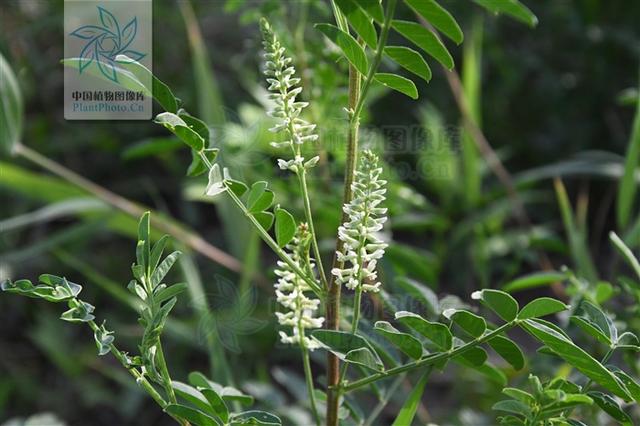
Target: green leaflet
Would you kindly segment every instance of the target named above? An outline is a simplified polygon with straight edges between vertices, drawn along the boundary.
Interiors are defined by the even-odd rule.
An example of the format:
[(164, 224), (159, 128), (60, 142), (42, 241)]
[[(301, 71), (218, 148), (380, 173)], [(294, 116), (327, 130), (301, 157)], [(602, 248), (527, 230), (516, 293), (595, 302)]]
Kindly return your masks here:
[(495, 351), (516, 370), (520, 370), (524, 367), (525, 363), (524, 355), (518, 345), (510, 339), (504, 336), (496, 336), (488, 342), (489, 346)]
[(566, 305), (558, 300), (546, 297), (542, 297), (534, 300), (529, 303), (519, 312), (518, 317), (520, 319), (536, 318), (556, 313), (569, 309), (569, 306)]
[(196, 426), (221, 426), (222, 424), (210, 416), (200, 411), (181, 404), (170, 404), (163, 410), (172, 415), (185, 420)]
[(329, 330), (315, 330), (312, 334), (313, 338), (323, 345), (324, 348), (337, 356), (344, 361), (359, 364), (374, 370), (379, 371), (384, 369), (383, 364), (379, 357), (367, 341), (361, 336), (339, 331)]
[(366, 75), (368, 71), (368, 61), (363, 49), (351, 35), (346, 33), (335, 26), (330, 24), (316, 24), (315, 27), (340, 48), (342, 52), (347, 59), (362, 75)]
[(536, 26), (538, 22), (537, 17), (525, 6), (517, 0), (473, 0), (478, 4), (491, 12), (496, 14), (503, 13), (532, 27)]
[(181, 140), (191, 148), (198, 152), (203, 151), (205, 147), (205, 141), (203, 137), (191, 127), (178, 115), (168, 112), (163, 112), (165, 113), (158, 114), (154, 120), (157, 123), (162, 125), (176, 135)]
[(417, 13), (437, 29), (458, 44), (462, 43), (464, 37), (461, 29), (459, 25), (451, 14), (434, 0), (405, 0), (406, 3)]
[(377, 33), (375, 27), (372, 23), (370, 18), (367, 15), (358, 5), (354, 0), (335, 0), (335, 2), (347, 19), (349, 23), (371, 49), (376, 49), (377, 45)]
[(486, 321), (481, 317), (468, 311), (453, 309), (448, 309), (443, 312), (443, 316), (455, 323), (463, 330), (474, 338), (477, 338), (483, 335), (486, 329)]
[(268, 426), (272, 426), (281, 425), (282, 423), (279, 417), (273, 414), (264, 411), (256, 410), (252, 410), (243, 412), (234, 414), (230, 420), (230, 425), (234, 426), (247, 425)]
[(292, 215), (287, 211), (283, 209), (278, 206), (275, 210), (275, 227), (276, 241), (280, 247), (283, 247), (290, 242), (293, 238), (295, 234), (296, 230), (296, 224), (294, 219)]
[(631, 399), (630, 395), (624, 386), (615, 376), (601, 364), (582, 349), (574, 344), (571, 340), (544, 324), (536, 320), (529, 319), (524, 321), (523, 328), (533, 336), (547, 346), (567, 362), (588, 377), (613, 393), (627, 401)]
[(505, 284), (502, 288), (505, 292), (513, 293), (514, 292), (535, 288), (551, 284), (555, 282), (563, 282), (567, 277), (566, 273), (551, 271), (546, 271), (544, 272), (536, 272), (520, 277)]
[(384, 20), (384, 11), (381, 4), (379, 0), (353, 0), (356, 4), (378, 23), (382, 23)]
[(403, 352), (410, 357), (414, 359), (422, 358), (423, 352), (422, 344), (414, 337), (409, 334), (401, 332), (394, 327), (389, 323), (385, 321), (379, 321), (375, 323), (374, 329), (385, 336), (390, 341)]
[(518, 316), (519, 306), (517, 302), (513, 297), (506, 293), (498, 290), (485, 289), (483, 290), (474, 292), (471, 296), (473, 300), (479, 300), (486, 306), (492, 310), (502, 319), (507, 322), (513, 321)]
[(619, 404), (614, 398), (609, 395), (596, 391), (588, 392), (588, 396), (592, 398), (599, 407), (613, 418), (621, 423), (630, 425), (634, 422), (629, 415), (623, 411)]
[(217, 412), (213, 408), (209, 403), (207, 399), (199, 390), (179, 381), (172, 381), (172, 386), (177, 396), (191, 404), (204, 413), (214, 418), (218, 416)]
[(440, 323), (428, 321), (416, 314), (404, 311), (400, 311), (395, 313), (395, 319), (401, 323), (413, 329), (434, 343), (440, 350), (445, 351), (449, 350), (453, 345), (453, 337), (449, 328), (445, 325)]
[(418, 99), (418, 92), (416, 87), (414, 83), (410, 80), (404, 77), (395, 74), (387, 73), (376, 73), (374, 77), (376, 81), (380, 83), (385, 86), (404, 94), (414, 99)]
[(429, 30), (417, 23), (408, 21), (394, 20), (391, 25), (396, 31), (437, 60), (448, 69), (454, 68), (454, 62), (452, 57), (442, 42), (438, 38), (438, 37)]
[(402, 67), (420, 77), (426, 81), (430, 81), (432, 74), (431, 70), (422, 56), (416, 51), (410, 48), (402, 46), (388, 46), (384, 48), (384, 54), (400, 65)]

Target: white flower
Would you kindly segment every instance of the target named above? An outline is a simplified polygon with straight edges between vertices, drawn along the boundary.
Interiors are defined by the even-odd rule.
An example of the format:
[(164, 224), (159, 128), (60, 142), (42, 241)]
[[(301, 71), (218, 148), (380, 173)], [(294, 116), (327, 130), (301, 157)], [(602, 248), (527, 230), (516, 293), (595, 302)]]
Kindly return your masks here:
[(386, 187), (386, 181), (380, 178), (382, 170), (378, 165), (378, 157), (369, 150), (362, 152), (362, 157), (352, 185), (353, 197), (351, 202), (343, 206), (343, 211), (350, 219), (338, 228), (338, 237), (343, 243), (342, 250), (336, 253), (338, 262), (342, 263), (342, 267), (332, 269), (332, 274), (336, 276), (336, 281), (353, 290), (360, 288), (365, 292), (370, 291), (375, 292), (379, 291), (380, 282), (377, 282), (376, 262), (381, 259), (387, 246), (378, 236), (386, 220), (387, 209), (378, 206), (385, 200)]
[(296, 97), (303, 90), (300, 86), (300, 78), (295, 77), (295, 68), (291, 65), (292, 58), (285, 56), (285, 49), (281, 44), (271, 26), (265, 19), (261, 19), (260, 23), (263, 40), (265, 64), (264, 74), (267, 76), (268, 90), (272, 92), (268, 98), (276, 103), (274, 109), (269, 111), (268, 115), (279, 120), (276, 125), (269, 130), (274, 133), (282, 133), (286, 136), (283, 142), (272, 142), (271, 145), (277, 148), (291, 147), (297, 162), (283, 167), (283, 163), (290, 163), (284, 160), (278, 160), (279, 167), (297, 172), (301, 171), (300, 167), (309, 168), (313, 167), (317, 161), (304, 162), (304, 158), (300, 156), (300, 146), (306, 142), (312, 142), (317, 140), (318, 136), (315, 132), (316, 125), (308, 122), (300, 117), (303, 109), (308, 106), (308, 102), (296, 101)]
[[(311, 290), (305, 280), (295, 273), (288, 264), (282, 261), (278, 261), (275, 273), (278, 277), (275, 288), (277, 302), (284, 308), (285, 312), (275, 312), (280, 325), (292, 328), (292, 335), (281, 330), (280, 335), (282, 343), (301, 344), (301, 337), (306, 348), (312, 350), (319, 347), (317, 342), (305, 336), (304, 330), (323, 327), (324, 318), (320, 317), (316, 318), (314, 315), (321, 301), (305, 295)], [(292, 260), (301, 270), (314, 269), (315, 265), (309, 255), (310, 236), (307, 225), (303, 223), (299, 225), (295, 236), (286, 247)]]

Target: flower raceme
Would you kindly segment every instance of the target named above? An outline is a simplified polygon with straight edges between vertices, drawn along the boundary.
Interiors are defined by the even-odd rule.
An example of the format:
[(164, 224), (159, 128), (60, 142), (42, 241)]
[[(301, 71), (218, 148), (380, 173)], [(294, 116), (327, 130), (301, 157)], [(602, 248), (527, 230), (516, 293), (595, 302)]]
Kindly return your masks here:
[(301, 93), (300, 78), (295, 77), (295, 69), (291, 64), (293, 58), (285, 56), (285, 49), (281, 44), (268, 21), (263, 18), (260, 23), (263, 40), (265, 63), (264, 73), (267, 77), (269, 95), (269, 99), (275, 102), (275, 107), (267, 113), (278, 120), (277, 124), (269, 130), (274, 133), (282, 133), (286, 136), (283, 142), (272, 142), (273, 147), (290, 147), (294, 158), (290, 160), (278, 159), (278, 165), (282, 170), (301, 171), (301, 168), (312, 168), (317, 162), (319, 157), (314, 157), (305, 162), (304, 158), (301, 154), (301, 144), (318, 140), (318, 136), (315, 132), (316, 125), (308, 122), (300, 117), (303, 109), (308, 106), (308, 102), (296, 101), (296, 97)]
[(386, 187), (386, 181), (380, 178), (383, 169), (379, 167), (378, 157), (372, 151), (367, 150), (362, 153), (360, 164), (351, 187), (353, 194), (353, 200), (342, 207), (344, 212), (348, 217), (348, 221), (338, 228), (338, 237), (343, 242), (342, 250), (337, 252), (337, 259), (343, 267), (333, 269), (332, 274), (336, 276), (336, 281), (350, 289), (377, 292), (381, 283), (377, 281), (376, 265), (378, 260), (382, 258), (387, 245), (377, 236), (387, 219), (386, 215), (387, 209), (379, 206), (385, 199)]
[[(289, 265), (279, 260), (275, 272), (278, 277), (275, 287), (277, 300), (287, 312), (275, 312), (280, 325), (292, 327), (292, 335), (280, 331), (281, 341), (284, 343), (299, 344), (307, 349), (312, 350), (320, 347), (317, 342), (305, 336), (305, 330), (323, 327), (324, 317), (314, 318), (314, 313), (318, 308), (320, 301), (304, 294), (311, 290), (306, 282), (293, 271)], [(293, 261), (300, 269), (312, 272), (315, 267), (313, 260), (309, 257), (310, 235), (307, 225), (303, 223), (298, 226), (296, 234), (292, 240), (286, 247)]]

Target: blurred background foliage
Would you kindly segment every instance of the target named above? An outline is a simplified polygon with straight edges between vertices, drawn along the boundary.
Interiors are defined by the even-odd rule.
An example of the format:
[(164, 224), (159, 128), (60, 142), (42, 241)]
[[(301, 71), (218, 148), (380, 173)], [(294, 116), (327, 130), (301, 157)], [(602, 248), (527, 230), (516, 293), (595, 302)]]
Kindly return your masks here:
[[(362, 142), (383, 152), (390, 188), (391, 244), (382, 271), (386, 290), (382, 300), (371, 300), (366, 318), (383, 313), (384, 304), (403, 304), (408, 293), (427, 303), (432, 294), (466, 296), (476, 288), (496, 287), (545, 266), (558, 270), (566, 264), (577, 272), (560, 291), (605, 303), (618, 294), (637, 303), (640, 293), (625, 293), (615, 277), (624, 268), (606, 236), (615, 228), (635, 252), (640, 247), (640, 221), (636, 202), (629, 220), (616, 222), (616, 198), (635, 111), (640, 51), (639, 1), (564, 0), (527, 3), (541, 22), (535, 29), (487, 14), (463, 1), (442, 1), (462, 25), (466, 38), (462, 48), (450, 45), (473, 118), (509, 171), (531, 224), (518, 220), (516, 202), (492, 172), (465, 129), (445, 73), (432, 62), (433, 80), (418, 87), (422, 98), (417, 102), (376, 87), (362, 130)], [(238, 260), (225, 268), (178, 238), (175, 246), (187, 253), (177, 270), (190, 285), (189, 297), (183, 297), (168, 328), (167, 355), (175, 377), (185, 377), (190, 370), (209, 370), (216, 381), (239, 386), (294, 425), (309, 422), (297, 397), (306, 394), (295, 350), (277, 343), (270, 270), (274, 260), (232, 205), (202, 198), (205, 180), (185, 177), (189, 155), (159, 127), (145, 122), (64, 121), (62, 105), (63, 1), (7, 0), (0, 5), (0, 49), (17, 73), (26, 103), (24, 145), (118, 195), (162, 213), (204, 239)], [(323, 160), (311, 184), (321, 247), (328, 256), (339, 220), (345, 136), (346, 64), (311, 24), (331, 20), (331, 6), (325, 1), (170, 1), (154, 2), (154, 73), (213, 128), (222, 163), (245, 181), (270, 180), (279, 203), (300, 214), (302, 206), (296, 185), (275, 167), (260, 67), (261, 50), (257, 18), (268, 15), (292, 52), (305, 84), (305, 96), (312, 101), (309, 118), (319, 124)], [(130, 277), (136, 221), (68, 179), (63, 179), (25, 156), (0, 157), (0, 276), (34, 278), (47, 271), (85, 284), (85, 298), (98, 307), (125, 346), (142, 332), (135, 324), (135, 307), (124, 288)], [(0, 296), (0, 420), (49, 411), (70, 424), (112, 425), (171, 424), (109, 358), (97, 358), (88, 332), (57, 321), (58, 307)], [(450, 372), (433, 379), (425, 401), (437, 394), (439, 402), (419, 411), (420, 420), (457, 424), (491, 424), (490, 406), (496, 401), (502, 377)], [(636, 330), (640, 329), (637, 309), (615, 311)], [(525, 299), (551, 290), (543, 286), (521, 294)], [(322, 375), (323, 354), (315, 353), (314, 368)], [(530, 367), (554, 374), (552, 367), (540, 361)], [(523, 380), (527, 375), (502, 369), (511, 380)], [(460, 303), (455, 297), (446, 297), (447, 306)]]

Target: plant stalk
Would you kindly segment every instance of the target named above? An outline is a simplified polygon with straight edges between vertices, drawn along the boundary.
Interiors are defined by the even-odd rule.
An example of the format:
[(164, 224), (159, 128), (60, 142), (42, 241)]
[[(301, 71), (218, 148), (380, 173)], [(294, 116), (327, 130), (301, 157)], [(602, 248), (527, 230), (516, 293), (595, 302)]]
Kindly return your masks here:
[(298, 176), (302, 195), (304, 204), (304, 209), (306, 221), (307, 221), (312, 238), (312, 245), (321, 282), (325, 291), (328, 287), (328, 283), (319, 249), (311, 208), (310, 199), (306, 179), (306, 170), (304, 169), (298, 173)]
[[(350, 64), (349, 69), (348, 108), (350, 112), (349, 129), (347, 144), (347, 159), (345, 167), (345, 177), (343, 197), (343, 205), (347, 204), (353, 199), (352, 186), (357, 163), (358, 143), (358, 136), (360, 121), (360, 114), (364, 105), (365, 99), (381, 60), (385, 44), (386, 44), (397, 0), (388, 0), (384, 21), (373, 61), (362, 86), (360, 73)], [(329, 352), (327, 356), (327, 376), (328, 381), (326, 419), (328, 426), (338, 426), (338, 417), (341, 373), (339, 359), (333, 354)], [(341, 287), (332, 276), (328, 287), (329, 291), (326, 303), (326, 329), (339, 330)], [(343, 31), (349, 31), (345, 18), (332, 0), (333, 11), (338, 25)], [(342, 241), (338, 239), (335, 252), (341, 251), (343, 247)], [(341, 224), (349, 219), (343, 210)], [(339, 266), (337, 259), (334, 254), (333, 267)]]
[(430, 356), (405, 364), (393, 368), (383, 372), (374, 374), (370, 376), (357, 380), (342, 387), (343, 392), (348, 392), (359, 388), (381, 379), (399, 374), (425, 366), (432, 365), (441, 360), (450, 358), (461, 354), (475, 347), (488, 341), (514, 327), (519, 323), (515, 320), (501, 326), (481, 337), (456, 348)]
[[(340, 382), (340, 362), (337, 356), (328, 351), (327, 358), (328, 388), (327, 393), (327, 410), (326, 414), (328, 426), (338, 426), (339, 392), (335, 388)], [(351, 187), (357, 162), (358, 131), (359, 121), (350, 121), (347, 145), (347, 158), (344, 187), (343, 205), (349, 203), (353, 197)], [(328, 296), (326, 302), (326, 328), (332, 330), (339, 330), (340, 313), (341, 285), (335, 281), (335, 276), (331, 276), (328, 288)], [(349, 109), (355, 108), (360, 95), (360, 74), (351, 64), (349, 70)], [(335, 252), (341, 251), (344, 243), (338, 238)], [(343, 211), (341, 220), (343, 224), (347, 220), (348, 216)], [(333, 266), (339, 266), (337, 259), (334, 254)]]

